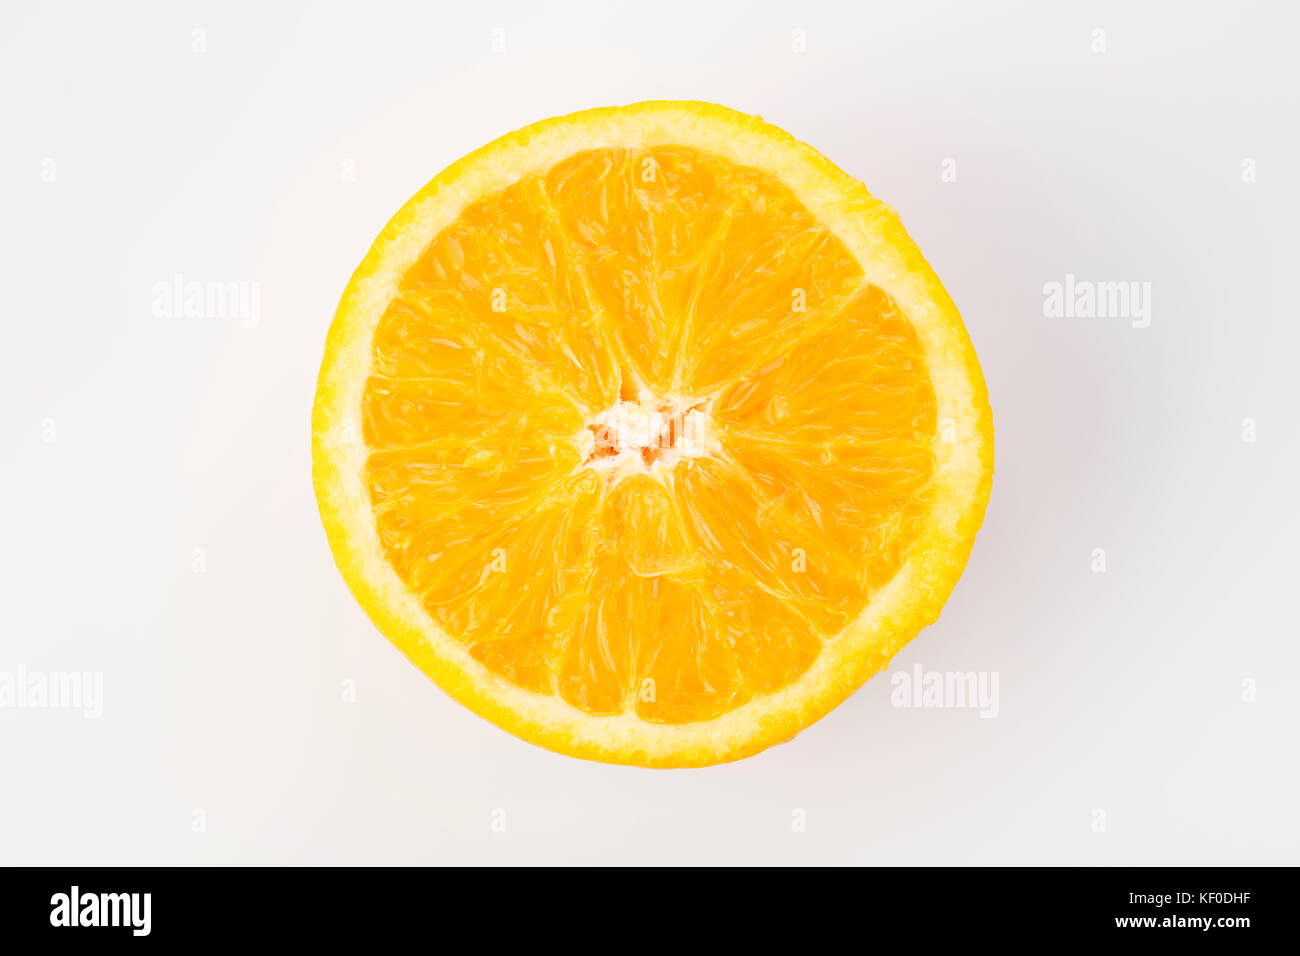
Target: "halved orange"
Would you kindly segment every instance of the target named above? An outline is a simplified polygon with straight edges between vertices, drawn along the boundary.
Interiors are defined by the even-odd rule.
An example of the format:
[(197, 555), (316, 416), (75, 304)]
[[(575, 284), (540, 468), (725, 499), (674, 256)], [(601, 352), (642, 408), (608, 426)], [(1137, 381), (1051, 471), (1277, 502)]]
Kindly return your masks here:
[(325, 528), (341, 573), (378, 628), (454, 698), (520, 737), (574, 756), (650, 766), (698, 766), (742, 757), (789, 738), (838, 704), (938, 615), (965, 564), (984, 513), (992, 476), (992, 420), (980, 368), (958, 312), (893, 211), (817, 152), (760, 119), (701, 102), (652, 102), (549, 119), (501, 138), (449, 167), (408, 202), (381, 234), (349, 283), (328, 336), (313, 417), (314, 483)]

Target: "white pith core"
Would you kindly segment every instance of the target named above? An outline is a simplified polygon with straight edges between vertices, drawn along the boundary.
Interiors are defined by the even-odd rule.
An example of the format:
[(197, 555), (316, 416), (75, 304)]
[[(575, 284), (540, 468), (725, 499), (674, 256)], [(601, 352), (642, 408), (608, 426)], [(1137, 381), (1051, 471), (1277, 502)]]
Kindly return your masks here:
[(661, 398), (643, 395), (639, 401), (622, 400), (592, 418), (577, 439), (584, 466), (603, 473), (613, 480), (637, 473), (649, 474), (671, 469), (683, 459), (709, 455), (718, 449), (719, 445), (712, 431), (707, 401), (674, 397)]

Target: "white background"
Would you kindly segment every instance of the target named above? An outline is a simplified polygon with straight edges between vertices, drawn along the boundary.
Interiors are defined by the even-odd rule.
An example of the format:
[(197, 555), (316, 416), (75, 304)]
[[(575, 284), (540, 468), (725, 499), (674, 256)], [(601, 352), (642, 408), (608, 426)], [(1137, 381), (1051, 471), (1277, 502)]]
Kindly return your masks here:
[[(1296, 610), (1300, 389), (1296, 373), (1300, 69), (1293, 48), (1298, 16), (1289, 4), (1088, 3), (967, 6), (903, 3), (356, 4), (6, 4), (0, 18), (0, 179), (1, 669), (102, 671), (103, 718), (66, 710), (0, 709), (0, 863), (1299, 863), (1300, 630)], [(580, 762), (520, 742), (456, 705), (373, 630), (333, 567), (310, 489), (309, 415), (326, 327), (349, 275), (389, 216), (439, 169), (498, 135), (548, 115), (651, 98), (702, 98), (760, 114), (812, 144), (896, 207), (962, 310), (988, 379), (997, 430), (995, 491), (970, 564), (940, 621), (903, 650), (893, 669), (997, 672), (1001, 711), (895, 709), (883, 675), (794, 741), (732, 766), (663, 773)], [(1043, 285), (1065, 278), (1152, 283), (1152, 323), (1044, 317)], [(259, 283), (260, 322), (155, 317), (154, 285), (184, 279)], [(1094, 548), (1106, 549), (1106, 573), (1091, 571)], [(357, 703), (342, 702), (342, 681), (356, 681)], [(957, 182), (941, 181), (943, 160), (955, 160)]]

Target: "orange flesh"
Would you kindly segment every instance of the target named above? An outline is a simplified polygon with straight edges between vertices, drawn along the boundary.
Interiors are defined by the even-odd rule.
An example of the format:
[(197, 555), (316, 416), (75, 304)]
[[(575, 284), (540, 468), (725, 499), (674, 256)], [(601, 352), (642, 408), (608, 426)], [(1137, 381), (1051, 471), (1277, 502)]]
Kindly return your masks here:
[[(635, 713), (647, 721), (674, 723), (708, 719), (793, 682), (896, 573), (919, 529), (933, 466), (935, 400), (915, 331), (886, 294), (867, 283), (847, 250), (777, 180), (695, 149), (587, 150), (468, 207), (411, 268), (375, 332), (363, 413), (367, 485), (384, 554), (436, 621), (490, 670), (527, 689), (560, 697), (589, 714)], [(650, 430), (635, 434), (617, 409), (650, 416)], [(697, 424), (711, 440), (691, 444)]]

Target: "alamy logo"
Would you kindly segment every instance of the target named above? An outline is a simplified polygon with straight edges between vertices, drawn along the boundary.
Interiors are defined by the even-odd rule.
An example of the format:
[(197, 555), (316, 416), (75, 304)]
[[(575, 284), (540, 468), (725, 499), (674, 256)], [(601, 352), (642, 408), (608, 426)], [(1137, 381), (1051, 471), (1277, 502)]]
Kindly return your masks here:
[(1050, 281), (1043, 286), (1043, 316), (1050, 318), (1070, 318), (1129, 319), (1133, 328), (1148, 328), (1151, 322), (1151, 283), (1132, 281), (1101, 281), (1079, 280), (1071, 273), (1065, 276), (1064, 282)]
[(891, 705), (896, 708), (945, 709), (978, 709), (981, 718), (995, 718), (999, 712), (999, 672), (984, 672), (926, 671), (918, 664), (910, 671), (899, 671), (890, 676), (891, 694)]
[(30, 671), (21, 664), (16, 672), (0, 671), (0, 708), (27, 709), (54, 709), (81, 710), (84, 718), (97, 719), (103, 715), (103, 672), (60, 672)]
[(202, 281), (189, 279), (177, 272), (170, 282), (162, 281), (155, 283), (152, 289), (153, 300), (151, 310), (154, 317), (164, 319), (199, 319), (236, 320), (243, 328), (256, 328), (260, 323), (260, 283), (247, 281)]
[(151, 893), (81, 893), (78, 886), (73, 885), (69, 893), (56, 893), (51, 898), (50, 925), (56, 927), (130, 927), (134, 936), (149, 936), (151, 928)]

